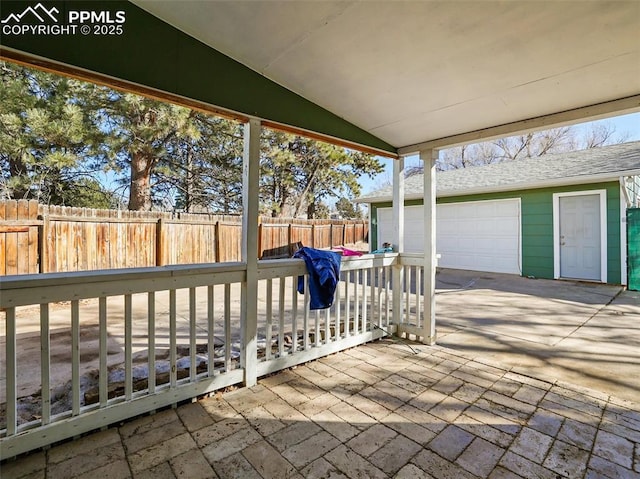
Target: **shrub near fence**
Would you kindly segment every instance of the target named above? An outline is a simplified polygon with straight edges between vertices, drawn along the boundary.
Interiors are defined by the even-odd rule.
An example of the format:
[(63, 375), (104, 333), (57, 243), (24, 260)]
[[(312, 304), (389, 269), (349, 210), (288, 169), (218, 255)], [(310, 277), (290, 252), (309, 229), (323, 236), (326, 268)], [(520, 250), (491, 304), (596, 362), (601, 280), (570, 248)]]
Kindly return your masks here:
[[(75, 271), (156, 266), (176, 264), (240, 261), (242, 228), (240, 216), (109, 210), (40, 205), (35, 201), (0, 201), (0, 275)], [(333, 220), (310, 220), (261, 217), (259, 231), (259, 254), (262, 259), (290, 257), (293, 251), (291, 246), (297, 243), (317, 248), (326, 248), (366, 241), (368, 232), (367, 221)]]

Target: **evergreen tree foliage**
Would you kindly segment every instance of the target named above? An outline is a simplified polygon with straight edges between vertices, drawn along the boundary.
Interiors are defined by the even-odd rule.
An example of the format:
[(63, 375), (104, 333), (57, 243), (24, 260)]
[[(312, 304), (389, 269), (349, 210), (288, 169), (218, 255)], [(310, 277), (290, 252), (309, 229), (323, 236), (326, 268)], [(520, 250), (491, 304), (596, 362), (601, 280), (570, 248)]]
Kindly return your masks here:
[[(4, 198), (36, 198), (44, 203), (74, 206), (109, 207), (124, 202), (110, 190), (126, 192), (128, 208), (132, 210), (169, 209), (223, 213), (239, 213), (242, 208), (242, 125), (184, 107), (113, 89), (7, 63), (1, 63), (0, 112), (0, 164), (2, 168), (0, 190)], [(273, 130), (264, 130), (262, 135), (260, 196), (263, 211), (275, 216), (329, 217), (329, 200), (360, 195), (359, 178), (363, 175), (372, 176), (382, 171), (382, 165), (375, 157), (321, 142)]]
[[(68, 191), (77, 188), (86, 188), (90, 183), (94, 166), (91, 161), (80, 161), (92, 155), (92, 146), (98, 134), (79, 105), (73, 101), (80, 84), (74, 80), (6, 63), (0, 62), (0, 191), (4, 199), (36, 199), (44, 203), (65, 204), (76, 207), (76, 197)], [(108, 194), (101, 189), (103, 196)]]
[(358, 179), (364, 175), (372, 177), (383, 170), (382, 164), (374, 156), (360, 152), (350, 151), (338, 146), (286, 133), (268, 131), (263, 138), (262, 184), (263, 202), (273, 216), (283, 216), (287, 205), (294, 216), (300, 216), (306, 213), (307, 218), (328, 217), (329, 212), (325, 201), (346, 196), (357, 196), (361, 193)]
[(337, 211), (341, 218), (348, 219), (361, 219), (363, 215), (362, 211), (357, 203), (355, 203), (351, 200), (343, 197), (338, 200), (335, 205)]
[(174, 194), (176, 208), (187, 212), (208, 211), (225, 214), (238, 213), (242, 210), (242, 159), (243, 149), (242, 126), (238, 123), (195, 112), (192, 120), (200, 133), (198, 138), (184, 138), (178, 141), (170, 160), (157, 169), (158, 181), (155, 186), (158, 191), (163, 187)]

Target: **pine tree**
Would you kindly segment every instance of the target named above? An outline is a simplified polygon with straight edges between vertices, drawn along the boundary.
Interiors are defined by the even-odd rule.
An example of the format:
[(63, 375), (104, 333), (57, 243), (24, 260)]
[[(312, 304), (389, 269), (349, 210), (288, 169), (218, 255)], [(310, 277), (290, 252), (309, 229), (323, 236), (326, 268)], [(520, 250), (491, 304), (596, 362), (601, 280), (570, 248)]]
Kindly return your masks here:
[(292, 208), (294, 216), (301, 216), (305, 211), (308, 218), (315, 218), (328, 215), (328, 210), (324, 204), (328, 199), (346, 196), (358, 196), (360, 192), (359, 178), (363, 175), (373, 176), (383, 170), (382, 164), (372, 155), (347, 150), (341, 147), (311, 139), (278, 132), (266, 134), (264, 146), (262, 202), (269, 206), (273, 216), (281, 216), (287, 204)]
[[(82, 162), (83, 158), (91, 156), (93, 143), (99, 133), (90, 122), (79, 105), (73, 101), (80, 88), (78, 81), (7, 63), (0, 61), (0, 190), (5, 199), (37, 199), (44, 203), (76, 205), (75, 200), (79, 197), (72, 192), (89, 186), (92, 166), (89, 162)], [(103, 202), (109, 194), (100, 188)]]

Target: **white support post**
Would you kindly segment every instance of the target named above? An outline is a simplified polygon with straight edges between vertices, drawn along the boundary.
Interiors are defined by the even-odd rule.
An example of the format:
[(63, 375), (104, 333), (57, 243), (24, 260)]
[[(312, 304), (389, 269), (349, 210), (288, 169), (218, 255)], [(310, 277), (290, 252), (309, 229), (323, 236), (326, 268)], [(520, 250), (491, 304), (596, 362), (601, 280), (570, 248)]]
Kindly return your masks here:
[(424, 344), (432, 345), (436, 343), (435, 293), (436, 271), (436, 161), (438, 157), (438, 150), (428, 149), (420, 152), (420, 156), (424, 166), (424, 199), (423, 203), (424, 217), (424, 303), (422, 327), (423, 331), (422, 335)]
[[(393, 249), (398, 253), (402, 253), (404, 249), (404, 160), (402, 157), (393, 162), (393, 217), (394, 221), (393, 230)], [(393, 268), (392, 275), (392, 322), (397, 327), (400, 323), (404, 322), (403, 314), (402, 299), (404, 277), (404, 270), (399, 261)]]
[[(244, 369), (244, 385), (249, 387), (257, 384), (257, 336), (258, 252), (259, 185), (260, 166), (259, 162), (261, 125), (259, 120), (251, 119), (244, 126), (243, 184), (243, 209), (241, 257), (246, 269), (246, 280), (242, 283), (241, 292), (242, 356), (242, 365)], [(231, 345), (225, 345), (227, 349)]]

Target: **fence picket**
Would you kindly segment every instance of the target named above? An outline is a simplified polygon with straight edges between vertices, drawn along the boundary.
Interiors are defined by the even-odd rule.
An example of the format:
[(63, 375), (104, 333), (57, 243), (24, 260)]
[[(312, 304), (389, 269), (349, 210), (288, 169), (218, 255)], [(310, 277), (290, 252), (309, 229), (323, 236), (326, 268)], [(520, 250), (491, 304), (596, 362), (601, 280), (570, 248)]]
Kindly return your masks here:
[[(19, 255), (18, 246), (18, 233), (9, 232), (4, 233), (5, 239), (5, 265), (6, 274), (9, 275), (18, 274), (18, 259)], [(5, 206), (5, 219), (10, 221), (18, 219), (17, 214), (17, 202), (7, 202)]]
[[(241, 217), (232, 215), (182, 214), (159, 212), (139, 212), (39, 205), (36, 200), (0, 200), (0, 275), (142, 267), (197, 263), (240, 261)], [(321, 249), (366, 241), (368, 224), (362, 220), (327, 220), (260, 217), (259, 257), (263, 259), (291, 257), (297, 243)]]
[[(8, 273), (6, 273), (6, 241), (7, 233), (0, 232), (0, 275), (4, 275)], [(5, 215), (5, 206), (0, 203), (0, 224), (4, 223)]]

